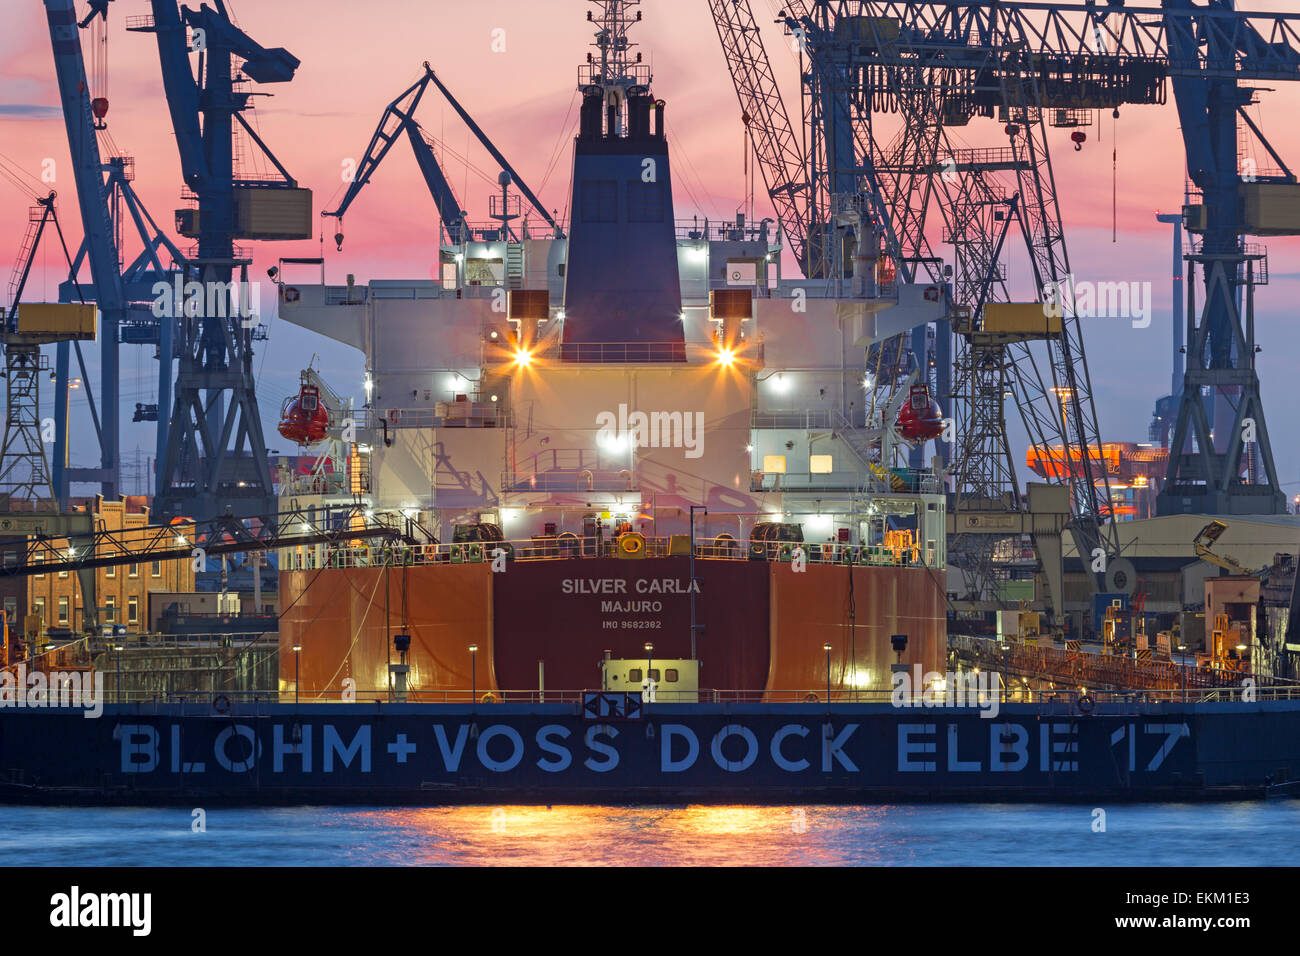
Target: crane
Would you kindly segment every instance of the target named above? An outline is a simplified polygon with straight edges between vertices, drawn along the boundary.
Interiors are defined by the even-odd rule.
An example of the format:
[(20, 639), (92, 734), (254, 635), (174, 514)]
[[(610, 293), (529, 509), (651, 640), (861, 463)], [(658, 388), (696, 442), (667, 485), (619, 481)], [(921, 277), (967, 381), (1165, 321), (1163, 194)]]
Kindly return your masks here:
[[(202, 518), (232, 506), (239, 514), (254, 515), (273, 511), (274, 494), (256, 395), (252, 361), (254, 339), (265, 334), (248, 301), (247, 259), (235, 248), (235, 239), (290, 240), (312, 238), (311, 191), (300, 187), (244, 117), (254, 94), (245, 88), (246, 80), (261, 85), (291, 81), (300, 61), (283, 48), (265, 48), (233, 24), (224, 0), (192, 10), (173, 0), (150, 0), (151, 16), (128, 18), (127, 30), (156, 36), (163, 86), (179, 152), (185, 185), (198, 207), (177, 210), (176, 223), (180, 235), (197, 240), (197, 255), (187, 259), (185, 279), (205, 291), (205, 307), (166, 317), (175, 320), (179, 361), (165, 449), (158, 464), (156, 509), (165, 519), (183, 514)], [(235, 132), (245, 135), (276, 171), (269, 179), (237, 176)], [(197, 77), (190, 58), (198, 53)]]
[[(102, 419), (96, 422), (101, 454), (99, 469), (76, 469), (77, 480), (99, 482), (105, 497), (111, 500), (119, 495), (118, 335), (127, 312), (127, 301), (123, 286), (102, 158), (96, 133), (97, 116), (93, 108), (79, 37), (73, 0), (44, 0), (62, 109), (70, 148), (73, 177), (80, 208), (84, 236), (82, 248), (90, 269), (92, 286), (99, 309), (100, 364)], [(61, 500), (66, 501), (71, 473), (66, 469), (68, 406), (67, 390), (69, 345), (65, 342), (57, 346), (55, 411), (56, 445), (54, 486)], [(94, 5), (83, 23), (98, 15), (107, 18), (107, 0)]]
[[(1071, 303), (1062, 312), (1061, 331), (1033, 339), (1046, 342), (1047, 362), (1035, 357), (1029, 341), (976, 342), (987, 304), (1005, 300), (1005, 275), (1000, 263), (1008, 223), (1015, 219), (1024, 235), (1037, 286), (1046, 293), (1072, 283), (1045, 127), (1080, 125), (1087, 110), (1163, 101), (1166, 81), (1172, 77), (1193, 178), (1206, 200), (1188, 209), (1190, 232), (1219, 230), (1214, 249), (1199, 252), (1207, 278), (1206, 312), (1189, 323), (1189, 352), (1205, 357), (1189, 367), (1176, 443), (1165, 499), (1167, 511), (1238, 507), (1251, 511), (1276, 507), (1272, 465), (1253, 366), (1253, 321), (1243, 323), (1229, 290), (1253, 285), (1241, 235), (1265, 227), (1273, 234), (1291, 234), (1291, 222), (1244, 223), (1239, 210), (1263, 207), (1266, 196), (1285, 196), (1295, 178), (1244, 112), (1240, 81), (1296, 80), (1296, 15), (1235, 12), (1230, 0), (1169, 0), (1150, 8), (1025, 0), (791, 0), (782, 21), (811, 59), (831, 62), (804, 75), (822, 83), (822, 103), (851, 103), (858, 166), (872, 169), (885, 184), (901, 255), (912, 256), (939, 282), (938, 260), (924, 253), (926, 207), (937, 200), (947, 238), (958, 250), (957, 302), (960, 323), (957, 394), (966, 397), (961, 424), (965, 453), (956, 456), (957, 501), (995, 500), (1015, 484), (1000, 397), (1009, 385), (1033, 445), (1062, 447), (1066, 462), (1054, 478), (1072, 488), (1073, 528), (1079, 553), (1114, 557), (1104, 476), (1093, 460), (1099, 437), (1079, 322)], [(1283, 171), (1237, 184), (1236, 123), (1239, 114)], [(957, 150), (946, 133), (978, 116), (1000, 119), (1010, 142), (1007, 149)], [(1224, 423), (1217, 452), (1196, 396), (1204, 384), (1236, 400), (1234, 421)], [(873, 113), (898, 112), (904, 119), (899, 141), (879, 142)], [(844, 133), (825, 122), (823, 136), (839, 169), (847, 164)], [(1244, 459), (1268, 478), (1253, 487), (1237, 479)], [(1000, 456), (1009, 460), (993, 469), (980, 463)], [(1071, 138), (1080, 147), (1087, 137), (1076, 127)], [(978, 395), (993, 396), (989, 408), (979, 407)]]
[[(398, 139), (405, 134), (439, 214), (442, 231), (451, 245), (459, 245), (472, 238), (463, 210), (436, 158), (430, 140), (413, 116), (431, 83), (435, 86), (497, 163), (504, 175), (500, 181), (503, 186), (513, 183), (559, 238), (563, 235), (559, 225), (492, 142), (441, 81), (426, 60), (422, 77), (405, 90), (387, 106), (343, 198), (334, 210), (322, 212), (322, 216), (336, 218), (338, 228), (334, 238), (340, 251), (343, 243), (342, 221), (345, 214)], [(509, 230), (507, 212), (503, 202), (500, 216), (504, 230)]]

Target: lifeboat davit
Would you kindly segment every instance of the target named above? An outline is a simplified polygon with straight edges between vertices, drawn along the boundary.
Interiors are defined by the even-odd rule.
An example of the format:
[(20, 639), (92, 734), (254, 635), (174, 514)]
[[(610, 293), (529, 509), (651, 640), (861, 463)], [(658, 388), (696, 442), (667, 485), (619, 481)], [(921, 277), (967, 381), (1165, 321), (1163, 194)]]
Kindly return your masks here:
[(938, 437), (944, 430), (942, 410), (936, 401), (931, 398), (928, 386), (924, 384), (916, 384), (911, 386), (908, 399), (899, 413), (896, 423), (896, 427), (901, 435), (909, 441), (923, 441)]
[(300, 445), (308, 445), (318, 443), (326, 437), (329, 424), (329, 413), (320, 400), (319, 390), (316, 386), (303, 384), (298, 395), (286, 399), (282, 407), (278, 431), (281, 436)]

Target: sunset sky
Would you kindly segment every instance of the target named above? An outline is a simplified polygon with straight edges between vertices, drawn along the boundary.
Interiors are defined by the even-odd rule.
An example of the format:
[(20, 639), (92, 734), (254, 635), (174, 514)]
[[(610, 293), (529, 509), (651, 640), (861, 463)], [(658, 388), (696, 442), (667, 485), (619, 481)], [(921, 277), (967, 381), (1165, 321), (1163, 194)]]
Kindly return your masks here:
[[(384, 106), (418, 77), (426, 59), (548, 207), (565, 211), (577, 109), (576, 74), (592, 34), (582, 0), (367, 0), (237, 0), (230, 5), (241, 27), (265, 47), (284, 46), (303, 62), (293, 83), (260, 87), (254, 123), (286, 168), (314, 193), (315, 211), (333, 207), (341, 195), (344, 164), (360, 158)], [(1176, 212), (1182, 203), (1184, 154), (1171, 92), (1168, 106), (1126, 108), (1116, 123), (1107, 114), (1076, 153), (1065, 130), (1052, 130), (1053, 159), (1074, 272), (1078, 280), (1150, 282), (1155, 304), (1151, 327), (1135, 330), (1127, 320), (1097, 319), (1084, 328), (1103, 437), (1144, 442), (1154, 401), (1169, 391), (1171, 230), (1155, 221), (1156, 212)], [(742, 205), (743, 138), (737, 102), (705, 0), (647, 0), (633, 37), (655, 71), (655, 94), (667, 100), (677, 218), (731, 218)], [(406, 143), (399, 143), (346, 219), (344, 252), (334, 252), (332, 220), (321, 220), (325, 243), (253, 243), (257, 278), (279, 257), (326, 255), (329, 281), (428, 277), (437, 257), (437, 216)], [(0, 156), (34, 176), (54, 158), (61, 222), (74, 245), (81, 233), (43, 6), (36, 0), (4, 0), (5, 28), (0, 35)], [(113, 140), (136, 160), (136, 188), (157, 221), (170, 227), (182, 183), (152, 36), (125, 32), (125, 17), (149, 12), (145, 0), (117, 0), (110, 7), (108, 121)], [(1257, 296), (1258, 365), (1274, 451), (1287, 495), (1300, 494), (1300, 451), (1294, 381), (1300, 356), (1293, 309), (1300, 296), (1300, 244), (1294, 239), (1269, 239), (1271, 281)], [(337, 391), (362, 397), (362, 355), (271, 317), (270, 338), (257, 358), (258, 392), (271, 448), (294, 452), (273, 430), (281, 400), (296, 388), (298, 370), (319, 352), (319, 367)], [(485, 220), (490, 185), (451, 155), (465, 154), (492, 178), (491, 160), (433, 91), (420, 109), (422, 126), (447, 143), (447, 173), (472, 220)], [(150, 349), (122, 346), (124, 490), (144, 490), (133, 454), (153, 455), (153, 429), (129, 423), (134, 403), (155, 401), (157, 366)], [(1300, 164), (1299, 84), (1263, 95), (1251, 114), (1289, 164)], [(798, 116), (796, 57), (772, 21), (779, 0), (751, 0), (792, 114)], [(17, 257), (30, 200), (0, 179), (0, 265)], [(53, 244), (40, 257), (27, 300), (54, 299), (61, 264)], [(968, 145), (1002, 145), (1006, 139), (998, 124), (976, 120), (966, 131)], [(1112, 150), (1117, 148), (1118, 239), (1111, 241)], [(1242, 0), (1253, 10), (1293, 9), (1295, 0)], [(76, 397), (74, 431), (91, 434), (84, 397)], [(1012, 260), (1012, 280), (1028, 298), (1027, 268)], [(74, 464), (92, 464), (88, 441), (73, 450)], [(772, 215), (760, 185), (756, 216)], [(492, 51), (496, 30), (504, 30), (505, 52)]]

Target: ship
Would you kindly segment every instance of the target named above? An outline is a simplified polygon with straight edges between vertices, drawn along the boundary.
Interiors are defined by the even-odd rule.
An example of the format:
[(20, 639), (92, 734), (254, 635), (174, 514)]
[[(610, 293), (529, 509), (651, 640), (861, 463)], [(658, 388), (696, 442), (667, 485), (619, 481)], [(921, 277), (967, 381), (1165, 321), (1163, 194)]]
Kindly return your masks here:
[[(569, 221), (531, 225), (521, 203), (532, 195), (505, 161), (489, 224), (444, 215), (435, 277), (327, 285), (324, 259), (281, 259), (274, 273), (281, 319), (356, 349), (365, 358), (364, 401), (358, 408), (312, 367), (282, 409), (280, 433), (303, 451), (280, 476), (280, 507), (332, 539), (280, 549), (279, 681), (273, 692), (130, 700), (9, 693), (0, 727), (0, 799), (25, 802), (158, 803), (782, 802), (786, 801), (1224, 799), (1290, 794), (1300, 776), (1300, 702), (1289, 688), (1235, 694), (1237, 673), (1132, 694), (1070, 684), (1078, 661), (1063, 654), (1049, 680), (1005, 682), (987, 668), (955, 669), (948, 639), (945, 470), (935, 444), (946, 427), (931, 373), (896, 341), (945, 317), (944, 289), (891, 273), (870, 208), (846, 200), (835, 217), (857, 240), (841, 249), (851, 265), (826, 278), (783, 277), (784, 236), (769, 221), (677, 219), (665, 103), (635, 47), (627, 4), (599, 3), (592, 52), (579, 68), (580, 118), (573, 149)], [(363, 514), (404, 530), (385, 540), (348, 536)]]
[(334, 701), (346, 692), (392, 699), (396, 635), (409, 641), (400, 697), (417, 702), (619, 690), (653, 676), (662, 699), (746, 693), (758, 700), (823, 700), (855, 691), (888, 691), (894, 665), (942, 672), (946, 658), (945, 503), (941, 466), (910, 467), (944, 428), (925, 368), (890, 366), (892, 391), (868, 387), (882, 342), (943, 316), (938, 286), (900, 284), (866, 243), (856, 254), (856, 279), (784, 279), (782, 239), (768, 221), (677, 219), (665, 102), (633, 42), (637, 19), (625, 4), (597, 4), (591, 55), (579, 68), (580, 118), (573, 146), (570, 222), (529, 226), (523, 177), (507, 165), (491, 222), (444, 225), (436, 278), (328, 285), (314, 280), (318, 261), (281, 261), (277, 279), (282, 319), (355, 348), (365, 357), (365, 407), (347, 409), (313, 373), (285, 413), (280, 434), (302, 438), (315, 414), (321, 442), (347, 425), (355, 439), (322, 457), (349, 465), (332, 473), (282, 481), (282, 510), (305, 510), (328, 528), (332, 508), (356, 503), (410, 522), (417, 543), (407, 547), (311, 545), (281, 551), (281, 694)]

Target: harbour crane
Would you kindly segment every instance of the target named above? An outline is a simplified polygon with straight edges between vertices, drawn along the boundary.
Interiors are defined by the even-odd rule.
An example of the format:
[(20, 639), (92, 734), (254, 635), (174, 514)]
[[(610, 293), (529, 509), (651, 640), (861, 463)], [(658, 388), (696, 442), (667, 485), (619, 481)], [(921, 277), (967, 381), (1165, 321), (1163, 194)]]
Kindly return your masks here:
[[(1071, 284), (1045, 127), (1073, 127), (1072, 142), (1082, 147), (1087, 110), (1163, 101), (1166, 79), (1172, 79), (1194, 182), (1206, 200), (1188, 205), (1189, 231), (1207, 236), (1192, 264), (1208, 269), (1205, 312), (1197, 319), (1189, 308), (1189, 363), (1178, 432), (1165, 494), (1166, 510), (1274, 509), (1273, 470), (1254, 371), (1253, 321), (1242, 322), (1232, 291), (1253, 286), (1243, 233), (1291, 234), (1294, 223), (1242, 223), (1241, 216), (1288, 196), (1295, 178), (1242, 109), (1252, 91), (1238, 90), (1241, 81), (1295, 80), (1297, 14), (1243, 14), (1228, 0), (1170, 0), (1151, 8), (1005, 0), (835, 0), (791, 0), (781, 20), (809, 57), (832, 65), (804, 72), (810, 100), (824, 104), (823, 141), (839, 145), (823, 163), (834, 169), (870, 168), (885, 186), (899, 253), (942, 281), (941, 259), (925, 252), (926, 208), (937, 202), (947, 239), (957, 248), (954, 301), (959, 322), (956, 396), (964, 399), (959, 431), (964, 445), (954, 459), (955, 507), (1019, 496), (1006, 438), (1002, 394), (1012, 392), (1033, 445), (1061, 448), (1064, 459), (1054, 479), (1070, 486), (1078, 552), (1115, 558), (1104, 476), (1092, 460), (1099, 441), (1078, 317), (1062, 309), (1060, 332), (1021, 341), (994, 342), (984, 333), (985, 305), (1007, 300), (1003, 257), (1009, 223), (1020, 224), (1039, 290)], [(1283, 171), (1238, 183), (1236, 117), (1240, 117)], [(1010, 142), (1006, 149), (956, 150), (946, 132), (977, 117), (998, 117)], [(1240, 397), (1216, 451), (1198, 396), (1203, 385)], [(894, 142), (881, 142), (872, 114), (900, 113), (903, 130)], [(1265, 481), (1241, 482), (1242, 462), (1258, 462)], [(853, 138), (833, 122), (848, 102)], [(1029, 341), (1046, 341), (1048, 362), (1035, 358)]]
[(430, 84), (434, 85), (498, 165), (503, 175), (499, 180), (503, 188), (500, 210), (496, 217), (502, 222), (502, 238), (514, 235), (509, 226), (510, 215), (505, 200), (505, 188), (512, 183), (559, 237), (564, 235), (556, 221), (484, 132), (442, 82), (426, 60), (423, 75), (387, 106), (341, 201), (334, 210), (322, 212), (322, 216), (334, 218), (338, 224), (334, 238), (340, 251), (343, 243), (342, 221), (345, 214), (398, 139), (405, 134), (439, 214), (442, 232), (450, 245), (459, 245), (473, 238), (462, 207), (440, 166), (429, 138), (415, 118), (415, 113)]
[[(56, 77), (71, 156), (72, 175), (78, 198), (84, 237), (77, 265), (84, 259), (89, 265), (93, 295), (99, 310), (100, 372), (102, 417), (95, 422), (101, 451), (99, 469), (68, 469), (67, 456), (69, 342), (59, 343), (56, 354), (54, 487), (61, 501), (66, 502), (70, 480), (96, 482), (110, 501), (118, 497), (120, 476), (118, 407), (119, 401), (118, 331), (127, 316), (128, 303), (119, 268), (119, 257), (109, 204), (110, 190), (104, 178), (105, 168), (95, 130), (99, 121), (86, 75), (73, 0), (44, 0), (54, 57)], [(107, 0), (95, 5), (82, 23), (88, 24), (96, 14), (107, 19)]]
[[(265, 334), (249, 297), (248, 267), (251, 261), (235, 240), (303, 240), (313, 237), (310, 190), (300, 187), (244, 117), (254, 94), (246, 88), (247, 81), (261, 85), (291, 81), (300, 61), (283, 48), (265, 48), (233, 24), (224, 0), (193, 10), (173, 0), (151, 0), (152, 15), (127, 19), (127, 31), (154, 34), (159, 54), (163, 86), (180, 156), (184, 184), (197, 206), (176, 211), (177, 232), (197, 241), (197, 253), (186, 262), (185, 288), (197, 282), (202, 307), (174, 304), (179, 361), (165, 451), (159, 459), (155, 508), (162, 517), (215, 515), (230, 506), (238, 514), (253, 515), (274, 511), (274, 494), (252, 371), (253, 342)], [(236, 175), (236, 131), (246, 137), (276, 171), (264, 179)], [(197, 54), (197, 72), (190, 61)]]

